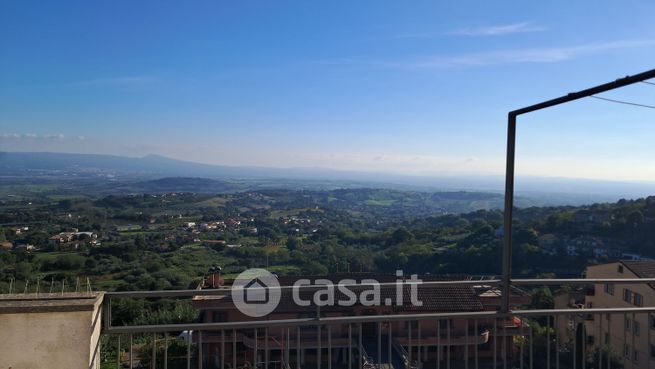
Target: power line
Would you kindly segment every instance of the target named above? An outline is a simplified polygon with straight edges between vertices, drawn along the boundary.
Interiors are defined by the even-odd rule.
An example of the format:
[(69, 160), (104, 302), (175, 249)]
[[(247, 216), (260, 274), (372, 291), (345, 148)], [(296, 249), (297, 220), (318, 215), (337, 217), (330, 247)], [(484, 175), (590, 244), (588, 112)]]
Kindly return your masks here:
[(635, 106), (643, 107), (646, 108), (655, 109), (655, 106), (630, 102), (612, 99), (602, 97), (594, 95), (590, 95), (589, 97), (590, 97), (610, 102), (628, 105)]
[(643, 81), (640, 82), (642, 83), (651, 85), (655, 85), (655, 82)]

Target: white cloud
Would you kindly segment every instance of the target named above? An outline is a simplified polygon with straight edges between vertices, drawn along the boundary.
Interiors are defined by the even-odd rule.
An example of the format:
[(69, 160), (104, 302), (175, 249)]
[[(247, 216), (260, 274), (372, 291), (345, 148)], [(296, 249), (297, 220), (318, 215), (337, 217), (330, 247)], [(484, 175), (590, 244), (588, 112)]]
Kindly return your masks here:
[(516, 23), (504, 25), (489, 26), (458, 29), (449, 33), (453, 35), (466, 36), (496, 36), (523, 33), (544, 31), (548, 29), (546, 27), (534, 25), (530, 22), (519, 22), (521, 23)]
[[(475, 37), (480, 36), (498, 36), (522, 33), (547, 31), (546, 27), (535, 25), (530, 22), (520, 22), (511, 24), (490, 26), (462, 28), (446, 33), (446, 35), (467, 36)], [(411, 32), (407, 33), (402, 33), (394, 36), (393, 39), (428, 39), (442, 36), (442, 34), (427, 32)]]
[[(33, 141), (38, 140), (59, 141), (63, 140), (67, 138), (64, 134), (60, 133), (54, 134), (46, 134), (24, 133), (2, 133), (0, 136), (0, 140), (21, 141)], [(83, 140), (84, 138), (83, 136), (79, 136), (75, 138), (78, 140)]]
[(619, 49), (639, 47), (654, 42), (626, 41), (620, 41), (616, 42), (597, 43), (565, 47), (517, 49), (511, 50), (501, 50), (488, 52), (446, 57), (430, 57), (415, 61), (401, 64), (411, 68), (436, 68), (454, 66), (480, 66), (525, 63), (548, 63), (559, 62), (574, 59), (582, 56)]
[(322, 64), (343, 65), (356, 65), (386, 68), (413, 69), (438, 69), (458, 67), (475, 67), (527, 63), (555, 63), (575, 59), (589, 55), (593, 55), (618, 50), (655, 45), (655, 40), (623, 40), (619, 41), (603, 42), (561, 47), (530, 48), (518, 49), (497, 50), (475, 53), (456, 55), (439, 55), (401, 60), (373, 60), (346, 58), (323, 61)]

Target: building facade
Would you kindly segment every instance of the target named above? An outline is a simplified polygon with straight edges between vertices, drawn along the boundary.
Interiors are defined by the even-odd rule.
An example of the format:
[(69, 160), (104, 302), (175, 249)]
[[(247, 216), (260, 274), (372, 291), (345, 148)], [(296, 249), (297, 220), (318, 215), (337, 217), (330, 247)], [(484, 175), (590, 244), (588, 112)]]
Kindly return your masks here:
[[(650, 337), (655, 335), (655, 322), (653, 313), (621, 313), (617, 314), (602, 314), (586, 320), (587, 343), (596, 349), (605, 352), (609, 351), (622, 361), (625, 369), (652, 367), (655, 363), (655, 339)], [(638, 284), (604, 283), (606, 284), (595, 284), (594, 294), (586, 296), (586, 308), (629, 308), (655, 306), (655, 284)], [(612, 263), (591, 266), (587, 267), (587, 278), (619, 279), (630, 278), (655, 278), (655, 261), (620, 261)]]
[[(286, 328), (253, 329), (250, 333), (241, 332), (232, 337), (229, 333), (202, 333), (203, 352), (207, 353), (205, 367), (219, 367), (222, 360), (239, 365), (259, 366), (282, 367), (299, 362), (305, 367), (316, 367), (319, 362), (321, 367), (342, 368), (357, 367), (359, 360), (378, 367), (391, 365), (395, 368), (422, 367), (426, 363), (440, 362), (447, 368), (449, 361), (454, 365), (468, 358), (471, 364), (506, 360), (510, 362), (518, 359), (519, 351), (514, 339), (527, 331), (526, 323), (515, 317), (504, 319), (474, 319), (410, 320), (368, 323), (334, 324), (322, 329), (309, 325), (290, 330)], [(196, 296), (193, 301), (194, 307), (200, 311), (200, 322), (246, 322), (254, 319), (274, 320), (321, 317), (384, 316), (383, 315), (495, 311), (500, 305), (500, 291), (496, 286), (486, 285), (482, 279), (479, 284), (455, 286), (418, 286), (417, 295), (423, 306), (415, 306), (410, 303), (409, 286), (403, 286), (403, 304), (365, 306), (360, 303), (350, 306), (324, 306), (319, 309), (315, 306), (299, 306), (294, 303), (290, 291), (283, 290), (280, 303), (273, 312), (263, 318), (253, 318), (245, 315), (236, 308), (229, 295)], [(330, 280), (335, 284), (344, 279), (360, 282), (365, 279), (373, 279), (382, 284), (380, 291), (383, 302), (396, 295), (397, 287), (384, 284), (397, 281), (395, 276), (363, 273), (349, 273), (324, 276), (304, 276), (278, 277), (281, 286), (292, 286), (299, 278)], [(516, 305), (529, 304), (529, 295), (515, 289), (511, 301)], [(421, 276), (422, 282), (448, 280), (442, 277)], [(302, 292), (303, 300), (310, 300), (312, 291)], [(207, 281), (223, 279), (209, 275)], [(211, 282), (204, 285), (210, 288)]]

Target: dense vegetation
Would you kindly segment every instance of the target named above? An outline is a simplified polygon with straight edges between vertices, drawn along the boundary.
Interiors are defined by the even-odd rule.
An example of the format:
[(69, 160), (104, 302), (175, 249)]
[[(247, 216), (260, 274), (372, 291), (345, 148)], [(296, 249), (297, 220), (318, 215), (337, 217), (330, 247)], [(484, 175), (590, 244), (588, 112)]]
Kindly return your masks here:
[[(151, 194), (52, 200), (7, 200), (2, 203), (0, 214), (0, 240), (11, 241), (14, 249), (0, 252), (0, 289), (7, 291), (10, 280), (39, 280), (45, 290), (64, 281), (71, 287), (89, 278), (93, 288), (113, 290), (187, 288), (195, 285), (211, 265), (221, 265), (226, 274), (237, 273), (248, 267), (265, 267), (282, 274), (320, 274), (350, 271), (370, 271), (390, 273), (397, 269), (415, 273), (483, 275), (499, 273), (502, 232), (502, 213), (498, 210), (479, 210), (456, 215), (445, 210), (450, 203), (467, 201), (469, 205), (490, 200), (491, 195), (468, 193), (429, 193), (382, 190), (353, 189), (322, 191), (265, 190), (219, 195), (184, 193)], [(548, 273), (564, 276), (580, 274), (588, 263), (622, 257), (627, 252), (653, 257), (655, 198), (581, 207), (525, 208), (516, 211), (514, 264), (517, 275), (530, 276)], [(72, 229), (97, 233), (98, 241), (52, 242), (48, 237)], [(17, 245), (34, 245), (32, 252), (20, 252)], [(18, 234), (14, 229), (29, 227)]]

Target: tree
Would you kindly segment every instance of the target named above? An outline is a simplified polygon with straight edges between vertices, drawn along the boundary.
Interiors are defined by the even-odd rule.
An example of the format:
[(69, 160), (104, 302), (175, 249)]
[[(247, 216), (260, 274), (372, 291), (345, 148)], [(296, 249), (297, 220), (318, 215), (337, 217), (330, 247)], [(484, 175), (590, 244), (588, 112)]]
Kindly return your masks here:
[(295, 237), (291, 236), (287, 238), (286, 246), (289, 251), (291, 251), (296, 250), (300, 243), (298, 239)]
[(635, 210), (630, 213), (629, 213), (627, 217), (627, 221), (630, 226), (635, 227), (643, 223), (644, 221), (644, 216), (641, 211), (637, 210)]
[(414, 237), (413, 236), (408, 230), (403, 227), (397, 229), (391, 234), (390, 243), (392, 245), (396, 245), (410, 240)]
[(24, 280), (28, 279), (32, 276), (33, 268), (32, 264), (28, 262), (24, 261), (16, 264), (15, 270), (16, 272), (16, 279), (20, 280)]
[(138, 248), (143, 248), (145, 245), (145, 237), (141, 234), (139, 234), (134, 240), (134, 246)]
[(531, 295), (531, 307), (535, 309), (553, 309), (554, 303), (553, 296), (551, 290), (547, 287), (543, 287), (533, 291)]

